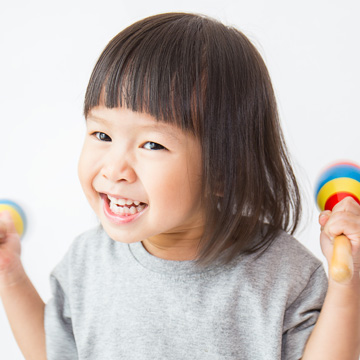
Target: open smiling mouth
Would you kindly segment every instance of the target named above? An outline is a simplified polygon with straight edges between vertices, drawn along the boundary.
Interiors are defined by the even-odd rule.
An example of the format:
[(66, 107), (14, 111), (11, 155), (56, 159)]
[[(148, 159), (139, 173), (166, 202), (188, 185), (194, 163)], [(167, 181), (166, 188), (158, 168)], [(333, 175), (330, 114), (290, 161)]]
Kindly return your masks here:
[(125, 218), (129, 220), (138, 216), (135, 215), (140, 215), (148, 206), (147, 204), (142, 202), (129, 199), (117, 198), (111, 196), (106, 194), (101, 194), (101, 198), (103, 199), (104, 205), (104, 210), (106, 215), (114, 220), (114, 217), (121, 218)]

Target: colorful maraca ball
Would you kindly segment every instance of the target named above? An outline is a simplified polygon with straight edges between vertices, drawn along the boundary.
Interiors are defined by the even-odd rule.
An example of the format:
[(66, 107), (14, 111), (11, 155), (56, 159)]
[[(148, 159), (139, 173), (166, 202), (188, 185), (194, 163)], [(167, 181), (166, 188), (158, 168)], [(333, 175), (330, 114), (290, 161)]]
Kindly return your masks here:
[(342, 163), (337, 163), (329, 167), (323, 172), (318, 181), (318, 184), (316, 190), (316, 197), (317, 203), (321, 211), (326, 210), (331, 210), (339, 202), (343, 199), (349, 196), (356, 200), (360, 205), (360, 166), (354, 163), (348, 162), (340, 162)]
[[(317, 203), (321, 211), (326, 210), (332, 210), (335, 205), (346, 197), (351, 197), (360, 204), (360, 167), (356, 164), (348, 162), (343, 162), (334, 164), (326, 169), (319, 178), (316, 190), (316, 197)], [(344, 283), (350, 281), (353, 276), (354, 269), (352, 255), (352, 247), (349, 239), (344, 235), (338, 235), (333, 240), (333, 252), (329, 268), (330, 277), (340, 283)]]
[(14, 222), (15, 227), (20, 236), (23, 236), (26, 228), (26, 217), (24, 212), (20, 206), (14, 202), (10, 200), (4, 199), (0, 199), (0, 212), (4, 211), (4, 210), (8, 211), (11, 215)]

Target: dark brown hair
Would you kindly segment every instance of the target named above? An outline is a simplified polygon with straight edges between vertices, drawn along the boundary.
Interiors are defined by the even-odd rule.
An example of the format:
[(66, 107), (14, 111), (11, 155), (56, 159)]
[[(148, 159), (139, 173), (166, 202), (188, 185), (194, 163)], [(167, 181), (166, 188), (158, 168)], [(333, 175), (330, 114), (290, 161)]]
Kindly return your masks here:
[(181, 13), (167, 13), (146, 18), (128, 27), (111, 40), (101, 55), (92, 73), (85, 97), (84, 112), (86, 118), (91, 109), (99, 104), (102, 99), (108, 108), (124, 106), (135, 111), (147, 112), (159, 120), (173, 124), (196, 135), (202, 144), (202, 174), (203, 188), (202, 201), (206, 214), (205, 230), (199, 251), (198, 263), (203, 264), (211, 263), (225, 249), (232, 245), (225, 262), (242, 253), (251, 253), (266, 249), (274, 239), (280, 229), (293, 233), (299, 222), (301, 210), (299, 189), (291, 167), (279, 122), (276, 101), (267, 69), (259, 53), (244, 34), (213, 19), (200, 15)]

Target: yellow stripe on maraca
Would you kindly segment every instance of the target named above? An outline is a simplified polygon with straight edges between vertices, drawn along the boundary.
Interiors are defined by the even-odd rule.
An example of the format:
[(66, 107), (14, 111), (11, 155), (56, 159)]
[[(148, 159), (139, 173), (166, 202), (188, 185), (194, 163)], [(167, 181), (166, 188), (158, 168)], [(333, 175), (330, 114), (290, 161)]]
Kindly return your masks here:
[(23, 234), (24, 230), (24, 224), (21, 216), (20, 215), (11, 205), (7, 204), (1, 204), (0, 202), (0, 212), (5, 210), (9, 212), (11, 215), (14, 222), (15, 228), (17, 232), (18, 232), (20, 236)]
[(360, 184), (358, 181), (351, 178), (347, 178), (343, 177), (344, 178), (336, 178), (326, 183), (319, 191), (317, 198), (317, 202), (321, 210), (324, 210), (326, 202), (330, 197), (336, 193), (342, 192), (346, 192), (351, 193), (360, 199)]

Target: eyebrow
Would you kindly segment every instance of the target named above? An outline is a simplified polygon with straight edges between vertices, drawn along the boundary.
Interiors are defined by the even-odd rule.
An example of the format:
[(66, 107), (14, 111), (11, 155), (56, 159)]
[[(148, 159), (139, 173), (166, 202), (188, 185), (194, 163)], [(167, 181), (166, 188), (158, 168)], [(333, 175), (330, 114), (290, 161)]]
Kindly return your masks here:
[[(176, 131), (173, 131), (172, 128), (167, 123), (163, 122), (158, 122), (158, 123), (151, 125), (145, 125), (143, 128), (150, 131), (155, 131), (169, 136), (175, 140), (179, 142), (180, 142), (180, 138), (179, 137), (176, 133)], [(85, 120), (87, 121), (88, 120), (92, 121), (106, 125), (107, 124), (109, 124), (109, 121), (103, 118), (95, 116), (96, 115), (89, 114)]]

